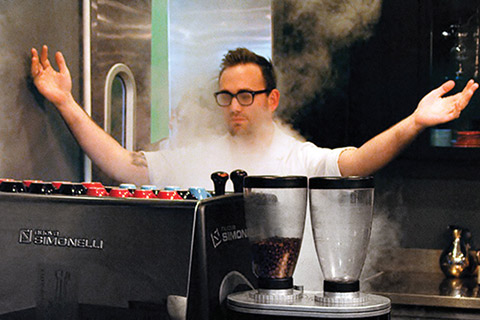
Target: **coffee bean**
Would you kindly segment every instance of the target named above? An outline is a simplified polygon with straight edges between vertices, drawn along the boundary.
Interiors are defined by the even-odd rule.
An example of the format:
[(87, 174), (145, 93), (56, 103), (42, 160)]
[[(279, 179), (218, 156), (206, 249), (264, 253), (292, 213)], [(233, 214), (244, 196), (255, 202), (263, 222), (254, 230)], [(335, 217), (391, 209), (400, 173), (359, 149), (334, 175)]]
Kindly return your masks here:
[(301, 238), (290, 238), (272, 237), (252, 244), (252, 252), (254, 267), (254, 272), (258, 278), (274, 278), (278, 279), (292, 277), (298, 257), (301, 245)]

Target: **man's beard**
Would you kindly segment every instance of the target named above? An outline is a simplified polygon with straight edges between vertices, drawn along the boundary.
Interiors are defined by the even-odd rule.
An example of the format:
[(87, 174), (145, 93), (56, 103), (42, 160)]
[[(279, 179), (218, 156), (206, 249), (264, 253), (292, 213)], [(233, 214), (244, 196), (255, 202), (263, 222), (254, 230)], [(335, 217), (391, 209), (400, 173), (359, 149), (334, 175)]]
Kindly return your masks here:
[(228, 129), (229, 133), (233, 136), (241, 137), (243, 136), (247, 136), (251, 135), (252, 131), (249, 126), (245, 125), (240, 125), (230, 124), (228, 127)]
[[(251, 135), (253, 131), (251, 125), (252, 125), (244, 115), (234, 114), (230, 114), (228, 117), (227, 122), (226, 120), (229, 133), (233, 136), (247, 136)], [(239, 117), (239, 116), (245, 120), (239, 123), (235, 122), (233, 118), (235, 117)]]

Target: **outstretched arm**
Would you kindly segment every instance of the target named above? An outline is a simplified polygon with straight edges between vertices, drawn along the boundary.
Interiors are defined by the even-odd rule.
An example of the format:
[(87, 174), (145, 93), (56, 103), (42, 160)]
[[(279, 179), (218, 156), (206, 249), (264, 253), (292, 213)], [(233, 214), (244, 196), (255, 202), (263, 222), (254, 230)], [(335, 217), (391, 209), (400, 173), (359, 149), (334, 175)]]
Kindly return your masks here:
[(463, 91), (451, 96), (443, 97), (446, 93), (452, 90), (455, 85), (454, 81), (449, 80), (443, 85), (427, 94), (420, 102), (413, 114), (398, 123), (370, 140), (357, 149), (349, 149), (343, 152), (339, 158), (339, 166), (342, 176), (364, 176), (372, 174), (387, 164), (418, 136), (425, 128), (451, 121), (459, 117), (462, 110), (466, 107), (479, 85), (472, 80), (468, 82)]
[(59, 68), (59, 72), (55, 71), (48, 60), (48, 47), (43, 45), (40, 57), (33, 47), (31, 51), (32, 56), (31, 73), (35, 85), (41, 94), (55, 105), (79, 144), (92, 161), (104, 172), (115, 180), (135, 183), (139, 185), (148, 183), (148, 170), (146, 160), (142, 153), (128, 151), (96, 124), (75, 101), (71, 93), (72, 84), (70, 74), (62, 54), (58, 51), (55, 56), (56, 62)]

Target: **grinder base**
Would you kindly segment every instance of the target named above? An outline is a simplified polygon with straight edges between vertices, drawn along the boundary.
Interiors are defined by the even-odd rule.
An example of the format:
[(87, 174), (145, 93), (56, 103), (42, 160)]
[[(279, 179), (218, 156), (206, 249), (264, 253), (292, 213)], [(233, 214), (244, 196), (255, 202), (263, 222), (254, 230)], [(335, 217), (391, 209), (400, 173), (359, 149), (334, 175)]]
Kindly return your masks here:
[(296, 290), (292, 289), (283, 289), (269, 290), (263, 289), (253, 290), (249, 292), (250, 299), (251, 297), (255, 303), (266, 304), (291, 304), (298, 300), (302, 298), (303, 294), (303, 291)]
[(391, 303), (389, 299), (385, 297), (376, 295), (362, 293), (364, 301), (356, 303), (346, 304), (323, 304), (315, 300), (315, 296), (319, 292), (304, 292), (299, 299), (291, 303), (280, 303), (272, 304), (255, 302), (251, 295), (252, 291), (239, 292), (228, 295), (227, 300), (227, 305), (229, 309), (242, 314), (256, 315), (261, 316), (310, 318), (325, 319), (389, 319), (391, 307)]

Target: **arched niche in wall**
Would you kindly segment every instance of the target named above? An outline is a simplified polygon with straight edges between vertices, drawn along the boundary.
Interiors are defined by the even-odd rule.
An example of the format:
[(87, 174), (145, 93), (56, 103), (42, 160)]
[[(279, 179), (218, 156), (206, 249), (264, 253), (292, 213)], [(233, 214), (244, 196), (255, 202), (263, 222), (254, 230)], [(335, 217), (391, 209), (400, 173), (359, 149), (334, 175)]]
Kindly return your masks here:
[(129, 150), (134, 150), (135, 144), (135, 116), (136, 94), (136, 86), (134, 77), (132, 72), (128, 66), (122, 63), (116, 63), (109, 71), (106, 78), (105, 87), (105, 91), (104, 130), (118, 141), (124, 147)]

